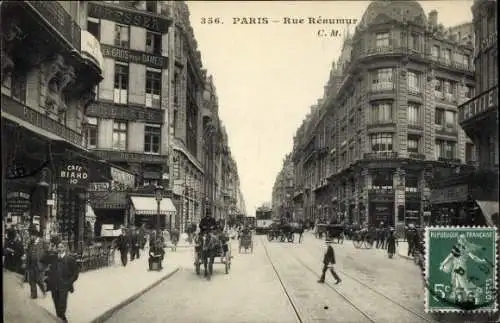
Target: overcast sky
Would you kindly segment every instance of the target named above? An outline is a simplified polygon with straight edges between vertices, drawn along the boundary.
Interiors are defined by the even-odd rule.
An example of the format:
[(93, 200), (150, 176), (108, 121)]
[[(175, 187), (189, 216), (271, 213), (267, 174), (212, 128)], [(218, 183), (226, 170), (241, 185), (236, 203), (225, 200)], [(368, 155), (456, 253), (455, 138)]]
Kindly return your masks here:
[[(189, 1), (190, 17), (204, 66), (213, 76), (219, 99), (219, 113), (228, 133), (230, 148), (237, 163), (248, 214), (254, 214), (255, 208), (263, 202), (270, 201), (273, 183), (282, 165), (284, 156), (292, 151), (294, 133), (311, 107), (323, 93), (323, 87), (327, 82), (332, 62), (337, 60), (342, 44), (342, 37), (318, 37), (318, 29), (345, 31), (347, 25), (288, 25), (281, 23), (273, 23), (262, 25), (233, 24), (233, 18), (250, 17), (267, 17), (271, 20), (281, 20), (285, 17), (305, 18), (322, 16), (329, 18), (360, 19), (370, 1), (276, 2), (247, 2)], [(473, 1), (455, 0), (451, 1), (419, 1), (427, 15), (433, 8), (439, 11), (438, 21), (447, 27), (473, 20), (470, 7)], [(202, 24), (202, 17), (219, 17), (223, 24)]]

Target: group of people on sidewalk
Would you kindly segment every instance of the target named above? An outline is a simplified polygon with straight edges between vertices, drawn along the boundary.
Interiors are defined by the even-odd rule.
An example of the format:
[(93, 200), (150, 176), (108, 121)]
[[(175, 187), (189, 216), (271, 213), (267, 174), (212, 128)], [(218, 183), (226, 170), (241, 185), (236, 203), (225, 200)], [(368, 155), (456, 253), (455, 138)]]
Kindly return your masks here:
[(25, 282), (28, 282), (30, 286), (30, 296), (35, 300), (38, 296), (38, 287), (44, 296), (50, 290), (56, 313), (60, 321), (67, 322), (66, 314), (68, 294), (74, 292), (74, 282), (78, 279), (79, 273), (79, 266), (75, 257), (69, 253), (68, 246), (57, 237), (54, 237), (49, 241), (44, 240), (41, 233), (35, 229), (30, 228), (28, 237), (22, 238), (23, 234), (19, 229), (13, 227), (8, 229), (6, 234), (7, 238), (5, 245), (3, 264), (5, 269), (23, 275)]

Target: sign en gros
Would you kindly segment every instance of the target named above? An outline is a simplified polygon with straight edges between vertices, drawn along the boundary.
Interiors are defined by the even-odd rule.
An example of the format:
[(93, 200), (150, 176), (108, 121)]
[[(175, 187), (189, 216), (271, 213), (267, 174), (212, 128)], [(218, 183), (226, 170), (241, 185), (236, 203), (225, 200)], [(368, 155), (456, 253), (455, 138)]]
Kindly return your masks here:
[(168, 62), (165, 57), (153, 55), (146, 53), (138, 51), (121, 48), (103, 44), (102, 43), (101, 48), (104, 57), (110, 57), (120, 61), (129, 62), (146, 65), (147, 66), (160, 69), (164, 69), (168, 68)]

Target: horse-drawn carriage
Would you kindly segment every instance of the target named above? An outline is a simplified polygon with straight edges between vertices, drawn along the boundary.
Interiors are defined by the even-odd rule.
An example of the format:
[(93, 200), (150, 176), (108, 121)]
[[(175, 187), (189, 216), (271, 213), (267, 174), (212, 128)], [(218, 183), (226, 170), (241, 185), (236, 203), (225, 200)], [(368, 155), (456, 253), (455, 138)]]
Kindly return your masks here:
[(344, 240), (345, 228), (346, 227), (342, 224), (330, 224), (326, 226), (326, 237), (330, 239), (335, 243), (342, 244)]
[(247, 253), (248, 249), (253, 253), (253, 238), (251, 232), (252, 231), (247, 230), (249, 231), (243, 232), (241, 233), (239, 243), (239, 253), (241, 253), (243, 248)]
[[(196, 274), (200, 276), (202, 263), (204, 266), (204, 276), (208, 279), (210, 279), (213, 273), (213, 263), (225, 265), (225, 273), (228, 274), (231, 266), (231, 249), (229, 245), (229, 238), (226, 234), (215, 232), (206, 232), (206, 233), (196, 236), (195, 241), (195, 249), (194, 262)], [(219, 258), (218, 262), (214, 261)]]
[(359, 230), (354, 232), (353, 231), (352, 239), (354, 247), (360, 249), (358, 248), (367, 249), (371, 249), (375, 240), (375, 234), (373, 231), (366, 228), (363, 228)]
[(281, 242), (294, 242), (294, 231), (291, 225), (287, 224), (277, 224), (273, 223), (269, 228), (267, 234), (268, 241), (278, 240)]

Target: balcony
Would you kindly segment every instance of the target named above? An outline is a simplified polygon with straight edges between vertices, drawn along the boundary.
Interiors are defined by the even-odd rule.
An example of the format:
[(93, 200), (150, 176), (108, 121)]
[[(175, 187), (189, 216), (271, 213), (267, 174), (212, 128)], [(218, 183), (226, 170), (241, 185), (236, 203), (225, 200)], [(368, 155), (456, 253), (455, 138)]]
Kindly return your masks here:
[(398, 152), (384, 151), (386, 152), (378, 152), (364, 153), (363, 155), (363, 159), (380, 160), (389, 160), (398, 158)]
[(410, 159), (425, 160), (426, 158), (425, 154), (417, 153), (409, 153), (409, 157)]
[(103, 68), (104, 68), (103, 63), (104, 63), (100, 43), (92, 34), (85, 30), (81, 30), (81, 51), (82, 57), (91, 62), (98, 68), (100, 74), (102, 74)]
[(479, 117), (485, 115), (489, 112), (494, 111), (498, 109), (498, 85), (489, 90), (480, 94), (466, 102), (458, 107), (458, 120), (461, 126), (472, 121), (475, 119), (479, 119)]
[(390, 188), (371, 188), (369, 189), (368, 190), (368, 194), (373, 195), (371, 194), (382, 195), (389, 195), (393, 196), (394, 194), (394, 189)]
[(80, 51), (81, 45), (81, 29), (75, 20), (61, 5), (58, 1), (23, 1), (27, 6), (33, 10), (51, 30), (52, 33), (58, 35), (75, 50)]

